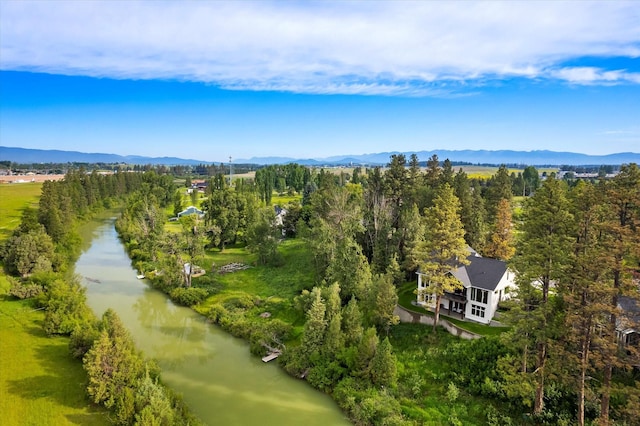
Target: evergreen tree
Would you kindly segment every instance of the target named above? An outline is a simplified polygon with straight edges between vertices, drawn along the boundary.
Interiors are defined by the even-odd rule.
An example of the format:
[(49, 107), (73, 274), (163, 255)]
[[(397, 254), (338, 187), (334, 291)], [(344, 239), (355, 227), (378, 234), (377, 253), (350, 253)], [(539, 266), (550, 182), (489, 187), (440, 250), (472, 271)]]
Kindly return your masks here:
[(482, 189), (477, 181), (473, 183), (472, 188), (473, 217), (470, 222), (470, 226), (468, 231), (469, 235), (467, 239), (470, 245), (476, 249), (481, 251), (485, 245), (487, 221), (487, 217), (486, 210), (484, 206), (484, 200), (482, 197)]
[(522, 176), (524, 183), (524, 195), (527, 196), (533, 194), (537, 190), (540, 185), (540, 180), (538, 170), (533, 166), (527, 166), (523, 172)]
[(48, 335), (59, 334), (69, 335), (77, 326), (86, 327), (93, 317), (86, 303), (86, 289), (75, 279), (66, 280), (58, 278), (48, 284), (48, 288), (41, 299), (41, 304), (46, 307), (45, 316), (43, 323), (44, 330)]
[(363, 323), (362, 314), (359, 308), (358, 303), (355, 297), (352, 297), (345, 307), (343, 308), (342, 321), (342, 328), (344, 337), (345, 345), (348, 346), (356, 344), (361, 340), (364, 330), (362, 324)]
[(486, 192), (485, 201), (488, 222), (492, 223), (495, 219), (497, 213), (499, 201), (502, 199), (506, 199), (510, 201), (512, 196), (512, 182), (507, 168), (503, 163), (499, 168), (497, 172), (492, 176), (488, 183), (488, 187)]
[(397, 383), (397, 361), (395, 356), (392, 352), (392, 346), (387, 336), (378, 346), (372, 362), (371, 375), (371, 379), (374, 385), (389, 388), (395, 388)]
[(452, 292), (458, 288), (462, 288), (462, 283), (449, 273), (451, 269), (457, 265), (463, 265), (468, 263), (467, 259), (468, 254), (464, 237), (464, 230), (459, 217), (459, 202), (450, 185), (446, 184), (439, 188), (437, 197), (434, 201), (434, 206), (425, 211), (425, 237), (419, 248), (419, 268), (427, 277), (429, 284), (425, 291), (429, 294), (435, 295), (435, 312), (434, 331), (438, 324), (440, 309), (440, 302), (445, 291)]
[(607, 243), (602, 239), (607, 237), (602, 228), (603, 209), (605, 209), (602, 191), (589, 184), (580, 181), (570, 194), (576, 225), (576, 241), (568, 281), (562, 288), (565, 316), (564, 320), (567, 332), (559, 343), (560, 355), (564, 372), (572, 378), (569, 383), (575, 382), (577, 387), (577, 420), (579, 425), (585, 425), (585, 401), (588, 395), (596, 395), (598, 390), (591, 385), (588, 378), (603, 367), (601, 349), (607, 344), (603, 334), (597, 331), (606, 329), (607, 319), (613, 313), (610, 303), (613, 288), (610, 282), (610, 266), (607, 253)]
[(342, 299), (346, 301), (353, 296), (359, 299), (365, 299), (371, 284), (372, 276), (368, 262), (361, 250), (359, 244), (350, 238), (338, 242), (333, 260), (327, 269), (326, 274), (326, 280), (329, 282), (336, 282), (340, 284)]
[(451, 161), (448, 158), (443, 161), (442, 170), (439, 179), (439, 185), (447, 184), (452, 187), (454, 186), (454, 174)]
[[(550, 342), (557, 330), (554, 326), (558, 313), (550, 299), (551, 284), (561, 285), (566, 276), (572, 246), (571, 229), (573, 220), (566, 196), (566, 189), (560, 181), (550, 176), (544, 183), (540, 190), (526, 201), (523, 216), (523, 221), (516, 246), (516, 252), (511, 265), (515, 269), (519, 291), (517, 300), (521, 303), (514, 312), (522, 312), (522, 316), (528, 319), (521, 324), (525, 329), (514, 326), (513, 333), (519, 333), (530, 337), (530, 343), (536, 349), (535, 370), (531, 373), (536, 386), (536, 393), (534, 401), (534, 414), (540, 414), (543, 410), (545, 379), (548, 374), (546, 367)], [(522, 349), (524, 359), (528, 358), (528, 343)], [(523, 369), (528, 364), (523, 361)]]
[(311, 360), (315, 355), (319, 354), (322, 347), (323, 347), (325, 334), (327, 326), (327, 322), (325, 318), (326, 307), (324, 302), (321, 297), (321, 293), (318, 288), (316, 291), (312, 293), (315, 297), (307, 314), (307, 320), (304, 327), (302, 338), (302, 343), (301, 347), (306, 359)]
[(508, 260), (513, 256), (515, 249), (512, 242), (513, 238), (512, 231), (511, 208), (509, 200), (505, 199), (501, 199), (498, 205), (496, 219), (488, 244), (484, 251), (485, 256), (503, 260)]
[(440, 181), (441, 170), (440, 167), (440, 163), (437, 155), (433, 154), (427, 161), (426, 167), (425, 180), (427, 186), (433, 189), (437, 188)]
[(108, 309), (103, 316), (102, 330), (98, 339), (84, 357), (83, 364), (88, 376), (89, 381), (87, 391), (93, 402), (102, 404), (108, 408), (119, 408), (123, 401), (120, 397), (124, 394), (126, 388), (133, 388), (144, 372), (144, 367), (142, 358), (135, 348), (133, 341), (115, 313)]
[(393, 276), (388, 273), (386, 274), (378, 274), (374, 277), (369, 296), (369, 314), (372, 323), (388, 334), (389, 330), (392, 325), (396, 325), (399, 321), (399, 317), (393, 314), (398, 301), (398, 297), (393, 282)]
[(140, 379), (136, 387), (135, 396), (135, 415), (136, 425), (146, 425), (171, 426), (175, 424), (175, 414), (171, 405), (171, 402), (164, 389), (159, 383), (157, 379), (152, 379), (147, 368), (144, 377)]
[(358, 345), (355, 359), (355, 363), (352, 370), (352, 374), (358, 377), (369, 379), (371, 378), (371, 370), (373, 366), (373, 361), (378, 347), (379, 341), (375, 327), (370, 327), (365, 332)]
[(177, 217), (178, 215), (184, 208), (183, 204), (182, 195), (180, 191), (176, 191), (175, 195), (174, 196), (174, 202), (173, 213), (174, 217)]
[(606, 252), (609, 260), (612, 277), (612, 293), (609, 301), (611, 312), (607, 326), (604, 331), (606, 344), (601, 348), (604, 366), (600, 418), (600, 424), (609, 424), (610, 397), (612, 385), (612, 371), (621, 364), (617, 356), (616, 327), (618, 318), (617, 307), (619, 297), (626, 294), (638, 299), (638, 290), (632, 291), (632, 271), (637, 268), (640, 257), (640, 180), (640, 168), (635, 164), (621, 166), (620, 173), (606, 186), (606, 203), (609, 207), (603, 226), (609, 241)]

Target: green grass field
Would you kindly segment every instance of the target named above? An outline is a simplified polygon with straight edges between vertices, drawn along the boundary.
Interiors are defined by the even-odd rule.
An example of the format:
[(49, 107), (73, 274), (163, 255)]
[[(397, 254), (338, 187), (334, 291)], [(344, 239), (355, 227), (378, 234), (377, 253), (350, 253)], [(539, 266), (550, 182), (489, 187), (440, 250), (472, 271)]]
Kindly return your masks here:
[(41, 193), (42, 183), (36, 182), (30, 183), (10, 184), (0, 184), (0, 242), (10, 236), (12, 230), (20, 224), (21, 216), (24, 209), (30, 206), (36, 207)]
[[(92, 405), (86, 397), (85, 386), (86, 376), (81, 363), (70, 356), (68, 348), (68, 337), (47, 337), (42, 328), (43, 312), (34, 310), (31, 302), (15, 300), (7, 294), (9, 285), (6, 277), (0, 268), (0, 412), (2, 425), (106, 425), (111, 424), (105, 411)], [(0, 184), (0, 241), (4, 241), (19, 224), (22, 212), (27, 206), (36, 205), (41, 191), (42, 183)]]
[[(270, 312), (274, 318), (278, 318), (299, 327), (304, 319), (293, 307), (292, 299), (304, 289), (311, 289), (314, 284), (312, 257), (304, 242), (300, 240), (284, 240), (278, 249), (283, 258), (283, 265), (279, 267), (262, 266), (216, 276), (216, 280), (221, 284), (222, 289), (219, 293), (212, 296), (195, 308), (198, 312), (206, 314), (211, 306), (217, 303), (222, 303), (228, 299), (247, 296), (254, 300), (259, 299), (265, 301), (258, 310)], [(214, 250), (208, 251), (203, 265), (210, 270), (210, 266), (215, 262), (216, 268), (232, 263), (243, 263), (251, 266), (255, 264), (255, 255), (250, 253), (243, 247), (228, 247), (224, 251)]]

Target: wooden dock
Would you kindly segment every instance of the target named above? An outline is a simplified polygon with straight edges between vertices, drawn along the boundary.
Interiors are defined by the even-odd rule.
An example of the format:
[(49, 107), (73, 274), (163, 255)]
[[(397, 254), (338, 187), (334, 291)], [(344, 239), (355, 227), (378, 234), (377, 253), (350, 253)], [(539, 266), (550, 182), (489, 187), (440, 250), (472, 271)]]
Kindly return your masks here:
[(282, 354), (279, 352), (271, 352), (266, 356), (262, 358), (262, 361), (266, 363), (275, 359)]

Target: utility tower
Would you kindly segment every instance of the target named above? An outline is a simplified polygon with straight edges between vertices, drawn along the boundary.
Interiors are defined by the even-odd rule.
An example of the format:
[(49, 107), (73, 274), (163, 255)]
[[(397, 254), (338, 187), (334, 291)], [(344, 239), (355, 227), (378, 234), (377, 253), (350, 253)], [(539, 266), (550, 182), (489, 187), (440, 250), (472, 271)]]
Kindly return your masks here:
[(233, 175), (232, 166), (232, 158), (233, 157), (229, 156), (229, 186), (231, 189), (232, 185), (232, 179)]

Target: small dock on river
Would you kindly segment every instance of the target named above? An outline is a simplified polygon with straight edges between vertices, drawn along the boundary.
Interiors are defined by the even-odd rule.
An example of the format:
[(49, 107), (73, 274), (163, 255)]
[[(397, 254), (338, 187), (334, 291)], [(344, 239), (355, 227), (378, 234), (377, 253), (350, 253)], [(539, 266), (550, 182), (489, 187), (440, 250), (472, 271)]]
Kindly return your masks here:
[(262, 361), (266, 363), (275, 359), (282, 354), (278, 351), (275, 351), (268, 354), (268, 355), (262, 358)]

